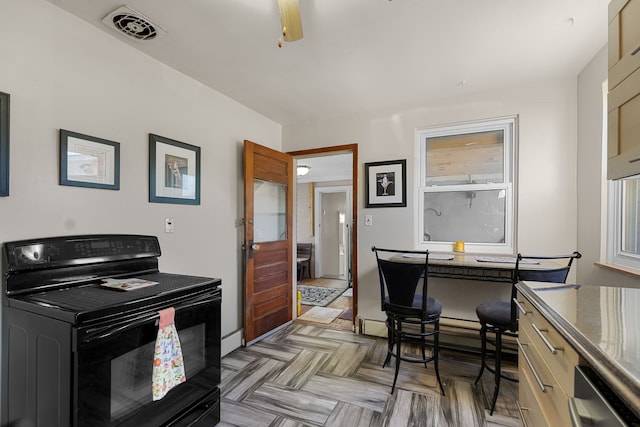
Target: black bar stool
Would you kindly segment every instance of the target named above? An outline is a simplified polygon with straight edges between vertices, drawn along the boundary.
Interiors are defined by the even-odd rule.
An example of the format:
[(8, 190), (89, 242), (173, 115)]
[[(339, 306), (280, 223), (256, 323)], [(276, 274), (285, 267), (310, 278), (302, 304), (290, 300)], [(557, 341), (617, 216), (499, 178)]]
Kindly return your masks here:
[[(515, 302), (516, 296), (516, 283), (523, 280), (530, 281), (565, 283), (567, 277), (574, 259), (580, 258), (581, 254), (577, 251), (569, 255), (547, 256), (523, 256), (518, 253), (512, 281), (511, 301), (492, 301), (481, 304), (476, 307), (476, 313), (481, 325), (480, 333), (481, 339), (481, 369), (475, 381), (476, 386), (485, 368), (494, 374), (495, 387), (491, 405), (490, 416), (494, 412), (500, 385), (500, 378), (512, 381), (518, 381), (501, 373), (502, 335), (517, 337), (518, 325), (518, 314)], [(561, 260), (568, 260), (567, 265), (551, 269), (521, 269), (519, 264), (527, 262), (526, 260)], [(487, 342), (495, 347), (495, 362), (493, 367), (488, 365)], [(495, 334), (495, 340), (488, 339), (487, 333)]]
[[(442, 305), (440, 301), (428, 295), (428, 251), (409, 251), (377, 248), (373, 246), (372, 250), (376, 255), (380, 282), (381, 306), (387, 317), (386, 323), (388, 334), (388, 352), (383, 366), (389, 365), (392, 356), (396, 358), (395, 373), (391, 393), (393, 393), (396, 384), (401, 360), (414, 363), (424, 363), (426, 368), (428, 362), (433, 361), (437, 380), (443, 396), (444, 391), (438, 368), (439, 335), (439, 321), (442, 310)], [(422, 357), (404, 355), (402, 351), (402, 343), (413, 343), (419, 345)], [(397, 260), (398, 254), (417, 254), (419, 258), (417, 262), (409, 260), (403, 261)], [(428, 346), (432, 349), (431, 354), (428, 358), (425, 350)], [(427, 337), (432, 337), (433, 344), (426, 343)], [(418, 287), (422, 278), (422, 287)]]

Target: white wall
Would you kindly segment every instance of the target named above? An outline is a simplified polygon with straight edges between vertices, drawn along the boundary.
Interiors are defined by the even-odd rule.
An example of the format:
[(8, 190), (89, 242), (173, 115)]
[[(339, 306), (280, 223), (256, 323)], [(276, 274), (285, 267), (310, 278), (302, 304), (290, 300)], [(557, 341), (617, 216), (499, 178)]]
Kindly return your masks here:
[(311, 183), (298, 183), (296, 186), (296, 197), (295, 201), (296, 213), (296, 239), (297, 243), (312, 243), (314, 239), (314, 233), (312, 221), (312, 213), (313, 205), (312, 196), (313, 188)]
[(602, 84), (607, 78), (607, 47), (604, 46), (578, 76), (578, 133), (579, 139), (578, 152), (578, 243), (583, 257), (578, 264), (578, 282), (587, 285), (604, 285), (640, 287), (640, 278), (600, 267), (593, 263), (600, 261), (601, 246), (606, 244), (601, 235), (602, 221), (606, 216), (606, 211), (601, 211), (602, 200), (606, 200), (606, 186), (602, 187), (603, 177), (607, 172), (602, 166), (603, 130), (603, 107)]
[[(240, 244), (243, 230), (234, 224), (243, 216), (242, 150), (244, 138), (277, 149), (281, 149), (281, 126), (270, 120), (137, 51), (118, 40), (42, 0), (2, 0), (0, 19), (0, 91), (11, 94), (10, 150), (10, 197), (0, 198), (0, 241), (47, 236), (96, 233), (134, 233), (158, 235), (163, 253), (160, 259), (161, 271), (217, 277), (223, 281), (222, 326), (223, 337), (242, 328), (242, 280)], [(148, 133), (152, 133), (202, 147), (201, 206), (148, 203)], [(58, 132), (59, 128), (121, 142), (120, 191), (58, 186)], [(174, 217), (175, 234), (164, 234), (164, 217)]]
[[(524, 253), (564, 253), (574, 251), (577, 246), (576, 220), (577, 216), (576, 165), (577, 137), (577, 105), (576, 78), (537, 82), (526, 86), (484, 93), (466, 93), (456, 97), (411, 110), (370, 112), (330, 120), (288, 125), (283, 128), (283, 149), (287, 151), (354, 143), (358, 143), (359, 155), (358, 221), (359, 315), (365, 318), (383, 319), (379, 304), (378, 280), (375, 270), (375, 260), (370, 250), (371, 245), (405, 248), (413, 247), (414, 199), (414, 158), (415, 130), (424, 127), (519, 114), (519, 189), (518, 250)], [(363, 196), (364, 183), (363, 164), (367, 162), (400, 159), (407, 158), (407, 172), (408, 202), (406, 208), (386, 208), (364, 209)], [(473, 291), (481, 298), (501, 293), (500, 289), (487, 287), (479, 291), (482, 282), (449, 283), (449, 291), (443, 282), (435, 279), (431, 282), (450, 294), (446, 299), (453, 299), (450, 289), (454, 289), (458, 296)], [(373, 214), (373, 227), (363, 227), (365, 214)], [(467, 304), (463, 309), (468, 311), (474, 304)]]

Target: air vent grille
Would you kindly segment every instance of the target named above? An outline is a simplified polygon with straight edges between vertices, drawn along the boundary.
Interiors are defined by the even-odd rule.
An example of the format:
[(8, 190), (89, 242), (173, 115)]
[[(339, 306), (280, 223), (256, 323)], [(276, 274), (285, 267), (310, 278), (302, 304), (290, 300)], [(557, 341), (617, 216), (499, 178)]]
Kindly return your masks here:
[(113, 23), (115, 27), (129, 36), (133, 37), (140, 40), (149, 40), (153, 39), (158, 35), (152, 23), (141, 19), (139, 17), (131, 15), (122, 15), (120, 14), (113, 17)]
[(122, 6), (106, 15), (102, 20), (104, 24), (112, 28), (125, 35), (138, 41), (148, 41), (153, 40), (167, 32), (164, 29), (142, 14), (126, 6)]

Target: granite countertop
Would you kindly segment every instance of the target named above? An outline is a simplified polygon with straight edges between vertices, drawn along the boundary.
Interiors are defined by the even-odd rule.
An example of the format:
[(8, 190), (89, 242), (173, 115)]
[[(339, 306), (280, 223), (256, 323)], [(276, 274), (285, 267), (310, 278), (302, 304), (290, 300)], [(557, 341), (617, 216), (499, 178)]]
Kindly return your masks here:
[[(477, 280), (495, 282), (505, 282), (511, 284), (513, 279), (513, 272), (515, 268), (515, 257), (464, 253), (429, 252), (429, 277), (438, 277)], [(519, 269), (526, 270), (533, 270), (558, 268), (564, 265), (552, 260), (542, 260), (521, 262)], [(414, 263), (424, 263), (424, 257), (417, 254), (394, 255), (392, 259), (399, 262)]]
[(521, 294), (526, 297), (575, 349), (583, 360), (597, 372), (612, 390), (626, 403), (630, 410), (640, 417), (640, 289), (629, 288), (594, 286), (564, 285), (553, 283), (531, 282), (519, 282), (517, 287)]

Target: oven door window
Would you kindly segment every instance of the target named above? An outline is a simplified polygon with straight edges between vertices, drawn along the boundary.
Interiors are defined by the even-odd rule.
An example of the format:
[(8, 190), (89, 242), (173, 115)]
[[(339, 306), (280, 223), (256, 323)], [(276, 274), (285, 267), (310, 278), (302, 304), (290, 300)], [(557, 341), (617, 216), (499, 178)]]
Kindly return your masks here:
[(170, 390), (165, 397), (157, 401), (152, 401), (152, 376), (155, 342), (158, 330), (157, 319), (149, 320), (140, 324), (134, 319), (119, 323), (80, 346), (77, 355), (77, 387), (78, 405), (76, 413), (80, 425), (103, 426), (127, 426), (160, 425), (212, 391), (220, 383), (220, 330), (218, 305), (205, 305), (192, 310), (176, 310), (175, 323), (182, 349), (186, 376), (186, 381)]

